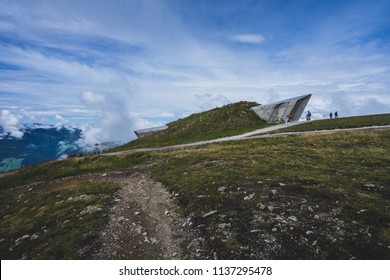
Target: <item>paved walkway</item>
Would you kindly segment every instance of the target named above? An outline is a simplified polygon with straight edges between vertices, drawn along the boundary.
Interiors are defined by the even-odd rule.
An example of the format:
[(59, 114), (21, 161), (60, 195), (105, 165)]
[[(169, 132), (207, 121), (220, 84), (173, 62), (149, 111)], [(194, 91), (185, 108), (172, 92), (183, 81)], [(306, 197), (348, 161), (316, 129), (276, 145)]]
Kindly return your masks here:
[(176, 145), (163, 147), (144, 148), (134, 149), (123, 151), (108, 153), (100, 154), (106, 156), (111, 156), (124, 155), (133, 153), (142, 152), (164, 151), (182, 149), (223, 142), (240, 140), (244, 139), (265, 138), (285, 136), (291, 135), (308, 134), (313, 134), (333, 132), (342, 131), (361, 130), (384, 129), (390, 129), (390, 125), (380, 126), (373, 126), (354, 128), (339, 129), (325, 130), (307, 131), (297, 132), (291, 132), (268, 134), (266, 133), (270, 132), (285, 128), (302, 124), (306, 122), (294, 122), (292, 123), (287, 123), (273, 126), (256, 130), (242, 134), (226, 137), (215, 139), (196, 142)]
[(276, 125), (265, 128), (259, 129), (249, 132), (243, 134), (226, 137), (221, 138), (190, 143), (182, 144), (171, 146), (162, 147), (144, 148), (133, 149), (129, 150), (102, 154), (100, 155), (110, 156), (123, 155), (133, 153), (142, 152), (163, 151), (188, 148), (200, 146), (210, 144), (224, 142), (229, 141), (233, 141), (242, 139), (252, 137), (259, 134), (262, 134), (278, 130), (280, 129), (298, 125), (303, 124), (303, 122), (291, 122), (293, 123), (288, 123)]

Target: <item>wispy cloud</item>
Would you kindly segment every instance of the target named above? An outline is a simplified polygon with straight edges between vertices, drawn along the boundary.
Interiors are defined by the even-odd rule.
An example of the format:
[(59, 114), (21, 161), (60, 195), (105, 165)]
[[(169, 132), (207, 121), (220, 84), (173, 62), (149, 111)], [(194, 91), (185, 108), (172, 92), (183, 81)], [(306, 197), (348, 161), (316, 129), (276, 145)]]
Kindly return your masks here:
[(265, 40), (265, 39), (262, 35), (258, 34), (237, 34), (239, 35), (231, 36), (230, 38), (231, 40), (243, 43), (256, 44), (260, 44), (264, 42)]

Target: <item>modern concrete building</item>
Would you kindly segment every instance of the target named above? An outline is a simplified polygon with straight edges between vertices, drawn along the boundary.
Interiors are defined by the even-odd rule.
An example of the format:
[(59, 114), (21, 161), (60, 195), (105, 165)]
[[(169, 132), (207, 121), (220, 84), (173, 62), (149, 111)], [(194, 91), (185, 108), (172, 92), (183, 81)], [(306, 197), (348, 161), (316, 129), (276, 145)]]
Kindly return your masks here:
[(143, 129), (134, 131), (138, 139), (142, 138), (146, 136), (151, 135), (166, 129), (169, 127), (167, 126), (158, 126), (160, 127), (155, 127)]
[(280, 121), (278, 120), (285, 120), (286, 116), (290, 116), (289, 121), (298, 121), (300, 118), (307, 104), (311, 97), (311, 93), (307, 95), (305, 95), (292, 98), (275, 102), (271, 104), (261, 105), (251, 108), (259, 117), (266, 121), (270, 123), (275, 123)]

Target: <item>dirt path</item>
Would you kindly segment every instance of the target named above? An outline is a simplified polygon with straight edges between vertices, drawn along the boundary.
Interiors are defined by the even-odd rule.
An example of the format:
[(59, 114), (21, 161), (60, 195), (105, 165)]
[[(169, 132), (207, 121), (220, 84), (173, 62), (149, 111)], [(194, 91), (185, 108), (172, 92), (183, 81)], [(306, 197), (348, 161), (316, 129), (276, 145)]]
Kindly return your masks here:
[(214, 143), (218, 143), (222, 142), (239, 140), (243, 139), (262, 133), (266, 133), (293, 126), (299, 125), (301, 123), (295, 122), (296, 123), (291, 123), (275, 125), (270, 127), (260, 129), (242, 134), (225, 137), (209, 140), (200, 141), (191, 143), (182, 144), (170, 146), (153, 148), (146, 148), (132, 149), (124, 151), (115, 152), (109, 153), (104, 153), (100, 155), (107, 156), (112, 156), (123, 155), (131, 153), (144, 152), (163, 151), (168, 150), (183, 149), (188, 148), (205, 145)]
[[(151, 179), (146, 174), (130, 171), (115, 171), (104, 173), (85, 174), (29, 184), (10, 189), (0, 192), (3, 195), (15, 194), (19, 195), (24, 192), (31, 192), (49, 189), (54, 189), (69, 185), (75, 182), (79, 183), (88, 182), (110, 182), (119, 184), (119, 189), (116, 193), (109, 210), (103, 215), (108, 217), (108, 223), (101, 228), (97, 228), (85, 234), (81, 247), (77, 249), (80, 259), (102, 259), (106, 260), (115, 259), (137, 260), (178, 259), (208, 259), (210, 255), (205, 248), (206, 244), (205, 240), (195, 227), (193, 228), (191, 218), (182, 216), (177, 201), (181, 195), (177, 193), (170, 193), (164, 185)], [(51, 231), (50, 226), (46, 230)], [(92, 205), (88, 205), (86, 210)]]
[(192, 226), (191, 219), (182, 217), (176, 199), (178, 194), (170, 194), (162, 184), (151, 179), (144, 174), (123, 172), (118, 171), (97, 175), (105, 180), (121, 184), (122, 188), (118, 191), (116, 200), (109, 213), (109, 222), (103, 230), (98, 233), (97, 248), (89, 255), (87, 259), (113, 259), (117, 260), (122, 259), (130, 260), (135, 259), (139, 260), (146, 259), (150, 260), (179, 259), (205, 259), (209, 258), (204, 238)]
[(123, 186), (118, 193), (118, 197), (115, 201), (115, 205), (111, 208), (109, 223), (99, 236), (101, 247), (91, 258), (94, 259), (177, 259), (181, 258), (180, 249), (180, 239), (183, 228), (180, 227), (180, 219), (176, 213), (176, 205), (165, 188), (159, 183), (152, 180), (141, 174), (137, 173), (136, 174), (116, 176), (106, 175), (107, 180), (116, 182), (122, 184)]

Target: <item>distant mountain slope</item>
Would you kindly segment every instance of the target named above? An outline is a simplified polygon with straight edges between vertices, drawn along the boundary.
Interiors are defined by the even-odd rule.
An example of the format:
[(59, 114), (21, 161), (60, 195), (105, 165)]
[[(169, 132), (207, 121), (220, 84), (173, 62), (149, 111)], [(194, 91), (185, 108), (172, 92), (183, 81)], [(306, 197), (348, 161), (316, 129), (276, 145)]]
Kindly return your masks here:
[(21, 167), (56, 159), (67, 153), (75, 152), (78, 149), (74, 143), (80, 138), (81, 131), (77, 129), (70, 129), (63, 127), (59, 129), (55, 127), (39, 128), (32, 127), (25, 130), (22, 138), (18, 139), (8, 136), (3, 137), (0, 141), (0, 173), (20, 168)]
[(253, 102), (241, 101), (241, 102), (229, 104), (222, 107), (191, 115), (185, 118), (169, 123), (167, 129), (155, 134), (139, 139), (133, 141), (123, 146), (116, 148), (115, 151), (124, 150), (130, 148), (154, 146), (162, 146), (216, 138), (233, 135), (268, 126), (266, 122), (258, 117), (251, 109), (251, 108), (260, 104)]

